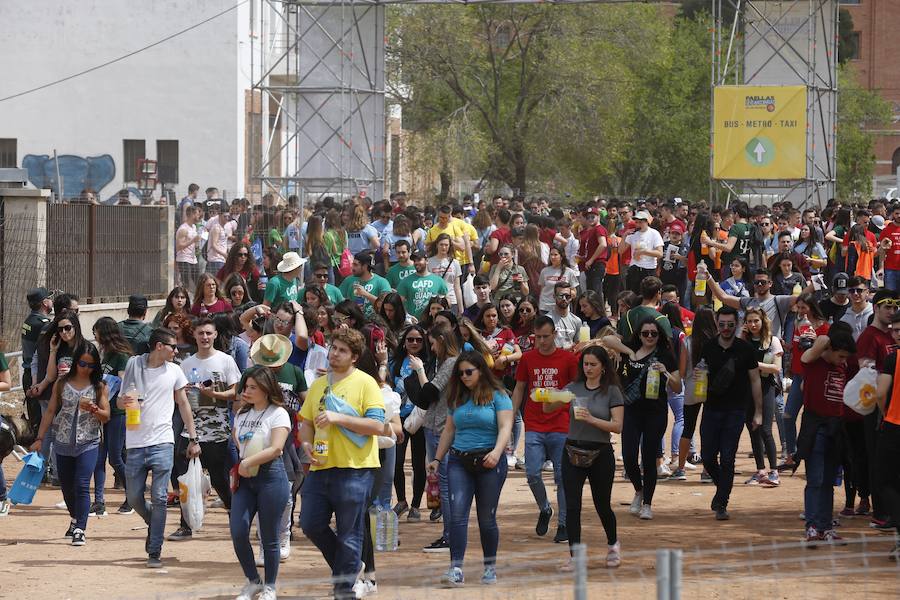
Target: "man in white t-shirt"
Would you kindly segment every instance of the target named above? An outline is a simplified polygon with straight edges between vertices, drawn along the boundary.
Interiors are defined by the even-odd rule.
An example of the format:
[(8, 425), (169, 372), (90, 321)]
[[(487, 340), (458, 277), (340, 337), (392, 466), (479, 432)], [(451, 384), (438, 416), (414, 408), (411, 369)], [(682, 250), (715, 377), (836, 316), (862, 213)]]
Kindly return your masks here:
[[(174, 448), (174, 435), (172, 417), (176, 403), (189, 436), (187, 456), (192, 459), (201, 453), (190, 407), (185, 394), (186, 379), (180, 368), (172, 363), (177, 347), (175, 334), (171, 330), (160, 328), (152, 332), (149, 341), (150, 353), (130, 358), (125, 369), (121, 393), (118, 400), (119, 408), (126, 410), (126, 446), (128, 457), (125, 468), (127, 497), (129, 503), (149, 527), (145, 547), (148, 568), (159, 568), (163, 566), (160, 558), (166, 518), (167, 488), (173, 466)], [(140, 409), (138, 424), (133, 428), (128, 424), (131, 419), (129, 414), (138, 405)], [(145, 496), (147, 473), (152, 473), (151, 501), (147, 502)]]
[(200, 213), (199, 209), (193, 205), (184, 207), (184, 222), (178, 227), (175, 237), (175, 256), (177, 271), (181, 285), (189, 290), (194, 290), (200, 274), (196, 252), (201, 236), (196, 226)]
[[(212, 347), (218, 333), (211, 318), (203, 317), (194, 324), (193, 333), (198, 348), (197, 353), (182, 361), (181, 368), (188, 381), (185, 393), (192, 407), (195, 427), (202, 452), (201, 457), (202, 466), (208, 471), (212, 485), (227, 510), (231, 509), (231, 493), (229, 481), (229, 472), (233, 465), (228, 446), (230, 433), (228, 404), (235, 399), (236, 384), (241, 380), (241, 374), (233, 357)], [(176, 478), (187, 472), (189, 463), (183, 450), (188, 442), (187, 432), (183, 432), (176, 445), (174, 466)], [(180, 541), (192, 538), (192, 531), (182, 512), (180, 527), (166, 538), (170, 541)]]
[(229, 212), (222, 209), (221, 205), (217, 203), (213, 203), (209, 205), (210, 218), (207, 222), (208, 237), (207, 242), (207, 255), (206, 272), (215, 276), (224, 265), (226, 260), (227, 248), (227, 235), (224, 228), (225, 224), (228, 222)]
[(656, 276), (658, 260), (663, 257), (663, 241), (659, 232), (650, 227), (651, 216), (647, 210), (639, 210), (634, 217), (634, 221), (637, 226), (637, 230), (626, 237), (618, 249), (620, 255), (631, 249), (631, 263), (628, 269), (626, 279), (626, 286), (629, 290), (639, 294), (641, 280), (649, 276)]

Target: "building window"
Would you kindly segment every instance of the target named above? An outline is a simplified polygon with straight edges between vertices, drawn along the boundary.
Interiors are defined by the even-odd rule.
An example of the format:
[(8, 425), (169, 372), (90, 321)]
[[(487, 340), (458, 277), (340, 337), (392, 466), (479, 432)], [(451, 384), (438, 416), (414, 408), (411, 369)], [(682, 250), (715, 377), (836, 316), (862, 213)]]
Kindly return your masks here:
[(0, 138), (0, 168), (17, 168), (17, 138)]
[(861, 42), (861, 33), (858, 31), (854, 31), (849, 34), (847, 47), (848, 54), (847, 58), (850, 60), (860, 60)]
[(179, 157), (178, 140), (157, 140), (157, 151), (158, 175), (160, 182), (167, 184), (172, 183), (178, 183), (178, 173)]
[(136, 182), (138, 178), (137, 169), (138, 160), (146, 158), (146, 145), (145, 140), (125, 139), (123, 143), (124, 179), (125, 182)]

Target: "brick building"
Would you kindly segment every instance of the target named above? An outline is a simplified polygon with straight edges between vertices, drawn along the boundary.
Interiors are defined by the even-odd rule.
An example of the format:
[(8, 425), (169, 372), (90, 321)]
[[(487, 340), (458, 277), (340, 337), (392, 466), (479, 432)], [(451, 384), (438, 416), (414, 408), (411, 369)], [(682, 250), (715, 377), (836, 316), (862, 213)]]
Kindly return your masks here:
[(888, 183), (900, 165), (900, 59), (900, 34), (900, 3), (896, 0), (841, 0), (841, 9), (846, 9), (852, 16), (854, 33), (857, 38), (857, 52), (849, 62), (857, 73), (860, 84), (879, 93), (893, 108), (893, 121), (887, 128), (878, 130), (875, 145), (876, 161), (876, 176)]

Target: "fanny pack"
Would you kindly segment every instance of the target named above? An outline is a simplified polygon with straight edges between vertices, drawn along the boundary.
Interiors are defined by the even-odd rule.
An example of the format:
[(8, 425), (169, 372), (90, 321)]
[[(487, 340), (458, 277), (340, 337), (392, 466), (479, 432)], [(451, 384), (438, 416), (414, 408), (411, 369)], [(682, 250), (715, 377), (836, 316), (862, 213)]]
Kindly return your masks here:
[(483, 463), (484, 459), (494, 448), (485, 448), (466, 451), (460, 451), (451, 448), (450, 453), (456, 457), (460, 461), (467, 472), (474, 475), (485, 473), (491, 470), (491, 468), (485, 467)]
[(589, 449), (581, 448), (572, 444), (566, 440), (565, 448), (570, 464), (576, 467), (583, 468), (587, 468), (591, 467), (601, 452), (601, 448), (595, 449)]

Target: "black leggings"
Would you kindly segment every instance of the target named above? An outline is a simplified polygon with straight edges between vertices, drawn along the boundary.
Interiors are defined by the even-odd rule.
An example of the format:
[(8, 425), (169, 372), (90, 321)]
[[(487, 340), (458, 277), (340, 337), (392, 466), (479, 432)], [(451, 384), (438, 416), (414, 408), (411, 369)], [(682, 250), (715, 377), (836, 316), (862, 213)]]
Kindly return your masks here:
[(777, 457), (772, 429), (777, 395), (781, 390), (775, 385), (763, 388), (762, 423), (760, 427), (752, 429), (752, 421), (755, 410), (755, 405), (751, 403), (748, 408), (746, 424), (750, 437), (757, 471), (765, 470), (765, 458), (768, 458), (771, 470), (777, 470)]
[[(218, 494), (226, 509), (230, 510), (232, 497), (229, 479), (229, 473), (232, 467), (232, 458), (228, 448), (228, 441), (221, 442), (200, 442), (201, 453), (199, 458), (203, 468), (207, 469), (212, 486)], [(174, 448), (174, 456), (172, 476), (176, 479), (188, 471), (189, 462), (186, 453), (189, 444), (187, 438), (179, 437)], [(180, 526), (184, 528), (189, 528), (182, 511)]]
[(701, 403), (690, 405), (685, 405), (683, 411), (683, 429), (681, 438), (691, 440), (694, 436), (701, 409), (703, 404)]
[(845, 507), (854, 508), (857, 496), (861, 499), (869, 499), (869, 471), (868, 456), (865, 441), (864, 423), (861, 419), (856, 421), (845, 420), (844, 424), (846, 433), (842, 459), (844, 488), (845, 488)]
[(611, 507), (611, 494), (615, 472), (615, 459), (611, 444), (601, 444), (577, 443), (578, 447), (591, 448), (601, 448), (600, 454), (589, 468), (575, 467), (570, 463), (567, 452), (563, 450), (562, 461), (562, 479), (566, 500), (566, 523), (570, 547), (581, 542), (581, 524), (582, 498), (585, 479), (589, 480), (593, 502), (606, 533), (608, 546), (617, 543), (616, 517)]
[[(644, 504), (651, 505), (657, 481), (657, 467), (656, 462), (660, 445), (666, 429), (668, 412), (664, 403), (664, 409), (638, 407), (639, 405), (625, 406), (622, 435), (622, 451), (625, 470), (636, 492), (642, 492)], [(638, 454), (640, 450), (643, 475), (638, 465)]]
[(421, 427), (415, 434), (406, 434), (402, 443), (397, 445), (396, 458), (394, 473), (394, 486), (398, 502), (406, 502), (406, 493), (405, 462), (407, 446), (412, 439), (412, 457), (413, 491), (411, 507), (419, 508), (425, 488), (426, 480), (425, 465), (426, 455), (424, 431)]

